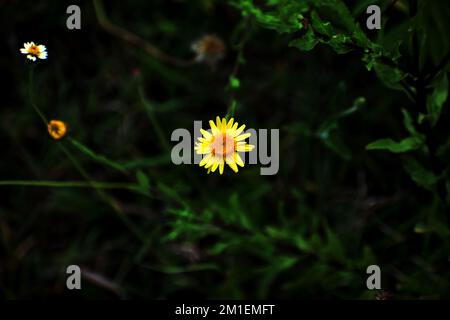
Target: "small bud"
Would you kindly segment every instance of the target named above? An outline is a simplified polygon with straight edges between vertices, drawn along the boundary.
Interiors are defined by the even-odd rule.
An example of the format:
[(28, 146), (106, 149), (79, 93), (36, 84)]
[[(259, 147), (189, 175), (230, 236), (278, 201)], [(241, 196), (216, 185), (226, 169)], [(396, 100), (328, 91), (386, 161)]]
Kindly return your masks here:
[(56, 140), (60, 140), (61, 139), (66, 135), (67, 131), (67, 127), (65, 123), (61, 121), (57, 120), (51, 120), (48, 125), (48, 131), (51, 137)]

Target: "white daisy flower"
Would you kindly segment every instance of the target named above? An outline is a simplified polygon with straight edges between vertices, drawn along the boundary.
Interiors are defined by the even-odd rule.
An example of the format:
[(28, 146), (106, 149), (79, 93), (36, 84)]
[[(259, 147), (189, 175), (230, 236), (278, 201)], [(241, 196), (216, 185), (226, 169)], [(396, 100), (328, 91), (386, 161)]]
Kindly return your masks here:
[(26, 42), (25, 44), (24, 42), (24, 47), (20, 49), (20, 52), (27, 55), (27, 58), (33, 61), (36, 61), (36, 58), (43, 59), (47, 59), (48, 54), (46, 50), (46, 46), (42, 45), (38, 45), (33, 42)]

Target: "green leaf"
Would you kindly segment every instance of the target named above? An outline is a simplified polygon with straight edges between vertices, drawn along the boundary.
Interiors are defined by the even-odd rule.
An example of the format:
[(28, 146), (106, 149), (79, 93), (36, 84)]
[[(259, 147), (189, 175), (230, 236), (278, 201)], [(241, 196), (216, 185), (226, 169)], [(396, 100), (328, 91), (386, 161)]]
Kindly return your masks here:
[(371, 49), (378, 48), (378, 46), (371, 41), (361, 29), (359, 26), (358, 26), (354, 32), (352, 34), (352, 38), (357, 45), (364, 48), (368, 49), (371, 48)]
[(393, 153), (402, 153), (410, 151), (420, 149), (423, 145), (423, 140), (416, 137), (409, 137), (404, 139), (399, 142), (397, 142), (389, 138), (377, 140), (378, 141), (373, 142), (366, 146), (366, 150), (385, 150), (389, 151)]
[(319, 13), (321, 12), (328, 13), (329, 16), (333, 18), (334, 23), (342, 25), (343, 28), (350, 33), (354, 31), (356, 27), (355, 21), (351, 13), (348, 8), (343, 1), (339, 0), (309, 0), (312, 6), (316, 8)]
[(296, 122), (286, 126), (284, 128), (289, 132), (302, 135), (308, 137), (312, 135), (312, 132), (309, 124), (305, 122), (301, 121), (300, 122)]
[(308, 28), (307, 32), (306, 33), (302, 38), (291, 41), (289, 44), (290, 47), (295, 47), (303, 51), (309, 51), (311, 50), (317, 45), (318, 41), (311, 28)]
[(444, 75), (435, 88), (431, 96), (428, 98), (427, 109), (430, 116), (432, 125), (434, 126), (438, 120), (441, 114), (442, 108), (448, 97), (448, 79), (446, 73)]
[(330, 37), (335, 34), (335, 32), (330, 22), (323, 22), (318, 15), (316, 11), (313, 11), (311, 15), (311, 21), (314, 28), (317, 32), (323, 35)]
[(136, 174), (136, 178), (138, 182), (139, 187), (139, 191), (145, 194), (149, 194), (150, 184), (148, 176), (142, 171), (140, 169)]
[(342, 34), (336, 34), (338, 35), (333, 35), (329, 41), (325, 43), (327, 43), (334, 49), (336, 53), (340, 54), (344, 54), (350, 52), (352, 49), (347, 45), (352, 42), (351, 41), (350, 37), (346, 35)]
[(407, 75), (398, 69), (379, 62), (374, 60), (373, 65), (374, 69), (378, 77), (383, 83), (387, 87), (393, 89), (402, 90), (402, 87), (399, 82), (405, 78)]
[(418, 185), (427, 189), (431, 190), (434, 185), (438, 182), (439, 178), (435, 176), (432, 172), (424, 168), (416, 159), (412, 158), (408, 158), (404, 161), (404, 165), (405, 171), (409, 174), (413, 181), (417, 183)]
[(232, 1), (232, 5), (239, 8), (241, 10), (244, 17), (253, 16), (259, 24), (266, 28), (275, 30), (280, 33), (293, 33), (304, 28), (302, 21), (303, 17), (302, 13), (307, 11), (308, 5), (303, 2), (281, 1), (281, 3), (276, 3), (275, 8), (276, 9), (269, 12), (265, 12), (253, 4), (253, 0), (242, 0), (238, 1)]
[(339, 155), (344, 159), (349, 161), (351, 158), (351, 152), (342, 139), (338, 133), (339, 125), (339, 120), (353, 114), (361, 109), (365, 105), (366, 101), (364, 97), (359, 97), (354, 100), (352, 107), (348, 108), (329, 118), (323, 122), (316, 132), (316, 136), (323, 141), (324, 145), (335, 152)]
[(402, 112), (404, 119), (404, 125), (408, 132), (413, 136), (417, 136), (418, 134), (418, 133), (415, 128), (414, 124), (413, 119), (409, 113), (406, 109), (402, 108)]
[(238, 89), (240, 86), (240, 81), (237, 77), (233, 76), (230, 76), (229, 80), (230, 86), (230, 88), (236, 90), (234, 89)]
[(332, 229), (327, 226), (326, 225), (325, 230), (326, 243), (323, 247), (324, 253), (333, 258), (339, 261), (345, 261), (345, 250), (338, 236)]
[(450, 138), (448, 138), (447, 141), (440, 146), (439, 147), (437, 150), (436, 155), (438, 156), (442, 156), (446, 154), (449, 149), (450, 151)]
[(326, 138), (324, 137), (322, 138), (324, 145), (346, 160), (350, 160), (351, 158), (351, 151), (345, 144), (342, 139), (336, 132), (337, 131), (332, 131)]
[(149, 180), (148, 177), (143, 171), (139, 170), (136, 174), (136, 177), (140, 186), (141, 186), (148, 189), (150, 186)]
[(294, 242), (297, 248), (302, 251), (307, 252), (308, 252), (312, 251), (312, 248), (310, 244), (307, 240), (300, 236), (296, 236), (294, 239)]

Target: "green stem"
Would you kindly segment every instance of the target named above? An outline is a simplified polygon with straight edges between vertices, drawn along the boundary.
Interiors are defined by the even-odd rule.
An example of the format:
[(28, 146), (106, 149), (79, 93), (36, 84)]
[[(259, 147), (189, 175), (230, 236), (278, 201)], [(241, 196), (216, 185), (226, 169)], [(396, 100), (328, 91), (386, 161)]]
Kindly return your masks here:
[[(56, 144), (70, 160), (79, 172), (85, 179), (90, 187), (95, 189), (102, 200), (109, 205), (110, 205), (119, 218), (130, 230), (133, 234), (143, 242), (146, 243), (147, 239), (143, 233), (125, 216), (121, 208), (115, 200), (102, 190), (99, 184), (91, 179), (88, 173), (87, 173), (79, 162), (64, 145), (63, 141), (57, 141)], [(34, 101), (34, 69), (32, 68), (29, 75), (29, 89), (28, 87), (30, 101), (34, 109), (39, 116), (43, 121), (46, 127), (48, 123), (46, 118)]]
[(121, 208), (116, 201), (101, 189), (96, 186), (94, 182), (89, 175), (78, 161), (62, 143), (57, 143), (60, 148), (72, 162), (77, 169), (80, 173), (86, 180), (91, 186), (91, 187), (95, 189), (102, 200), (109, 205), (110, 205), (119, 218), (128, 228), (132, 233), (144, 243), (146, 243), (147, 239), (145, 235), (126, 217)]
[[(228, 79), (236, 78), (239, 71), (240, 66), (244, 60), (244, 49), (247, 42), (250, 36), (252, 29), (252, 22), (248, 18), (245, 22), (246, 28), (241, 40), (236, 47), (238, 51), (235, 63), (232, 71)], [(235, 113), (236, 105), (235, 97), (236, 93), (236, 89), (230, 88), (232, 91), (229, 98), (228, 108), (226, 113), (225, 118), (233, 117)]]
[[(420, 67), (420, 55), (419, 36), (417, 30), (417, 26), (415, 26), (412, 38), (412, 43), (413, 55), (415, 66), (415, 71), (417, 78), (415, 82), (416, 99), (416, 113), (427, 113), (427, 98), (428, 94), (426, 88), (426, 77), (423, 73)], [(426, 121), (419, 125), (418, 129), (425, 137), (425, 142), (428, 149), (430, 165), (434, 175), (438, 177), (442, 175), (444, 168), (436, 154), (438, 147), (437, 141), (434, 136), (432, 125)], [(437, 193), (443, 204), (446, 204), (447, 191), (446, 180), (440, 179), (437, 184)], [(410, 0), (409, 4), (410, 8), (410, 18), (413, 19), (418, 14), (418, 4), (417, 0)]]
[(39, 108), (35, 102), (34, 97), (34, 66), (32, 66), (29, 72), (29, 80), (28, 91), (31, 104), (33, 108), (38, 115), (44, 123), (46, 127), (48, 123), (47, 119), (43, 113)]
[(153, 106), (148, 101), (144, 95), (143, 89), (140, 85), (138, 89), (140, 99), (143, 106), (147, 113), (153, 128), (164, 150), (169, 151), (171, 148), (167, 141), (166, 137), (159, 123), (154, 114)]
[(4, 181), (0, 181), (0, 186), (13, 186), (36, 187), (44, 187), (67, 188), (81, 188), (116, 189), (124, 189), (133, 190), (138, 187), (137, 185), (128, 183), (110, 182), (101, 182), (93, 181), (89, 182), (83, 181), (50, 181), (40, 180), (36, 181), (22, 180), (6, 180)]

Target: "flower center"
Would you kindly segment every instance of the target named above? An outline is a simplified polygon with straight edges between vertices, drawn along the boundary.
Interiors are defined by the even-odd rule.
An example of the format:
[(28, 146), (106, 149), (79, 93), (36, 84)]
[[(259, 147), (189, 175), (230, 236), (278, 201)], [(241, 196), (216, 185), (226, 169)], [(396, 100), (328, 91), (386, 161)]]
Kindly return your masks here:
[(61, 129), (58, 125), (54, 124), (52, 125), (51, 126), (51, 131), (57, 134), (61, 133), (60, 132), (60, 128)]
[(235, 142), (233, 138), (225, 134), (222, 134), (215, 137), (212, 143), (212, 153), (215, 155), (226, 156), (235, 152)]
[(38, 47), (34, 45), (32, 46), (28, 49), (28, 52), (33, 55), (38, 56), (40, 52)]

